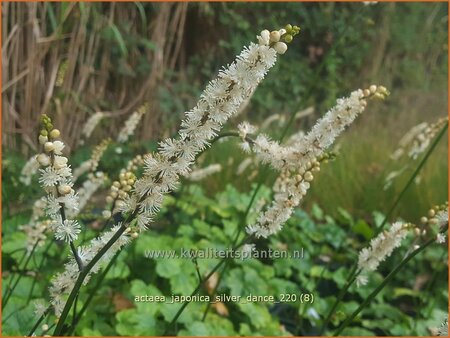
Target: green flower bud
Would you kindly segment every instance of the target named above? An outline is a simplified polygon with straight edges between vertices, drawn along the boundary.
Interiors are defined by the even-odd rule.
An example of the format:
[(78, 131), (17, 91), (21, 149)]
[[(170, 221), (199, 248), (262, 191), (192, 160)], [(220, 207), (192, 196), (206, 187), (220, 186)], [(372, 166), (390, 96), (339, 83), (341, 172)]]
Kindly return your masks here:
[(289, 34), (286, 34), (284, 37), (285, 42), (289, 43), (293, 40), (293, 36)]

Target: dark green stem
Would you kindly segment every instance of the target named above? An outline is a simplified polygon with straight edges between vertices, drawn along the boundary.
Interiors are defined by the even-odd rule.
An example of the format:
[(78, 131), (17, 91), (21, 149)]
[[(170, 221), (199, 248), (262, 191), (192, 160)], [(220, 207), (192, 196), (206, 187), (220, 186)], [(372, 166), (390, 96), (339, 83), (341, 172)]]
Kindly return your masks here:
[(430, 245), (435, 242), (435, 238), (432, 238), (423, 245), (414, 251), (398, 264), (387, 276), (383, 281), (361, 304), (344, 322), (336, 331), (332, 336), (336, 336), (340, 334), (353, 320), (379, 293), (396, 275), (409, 261), (417, 255), (424, 250)]
[(389, 210), (384, 218), (382, 223), (375, 229), (377, 233), (380, 231), (390, 218), (395, 209), (409, 188), (410, 187), (421, 170), (426, 163), (428, 159), (433, 152), (439, 142), (447, 130), (448, 128), (448, 122), (441, 130), (426, 153), (417, 167), (410, 178), (397, 198)]
[(355, 280), (360, 271), (357, 271), (357, 266), (356, 264), (350, 273), (346, 283), (344, 287), (340, 292), (337, 298), (322, 325), (319, 335), (320, 336), (322, 335), (332, 317), (337, 308), (339, 304), (342, 300), (348, 290)]
[[(71, 292), (70, 293), (66, 303), (57, 324), (53, 335), (57, 336), (61, 336), (64, 324), (74, 300), (80, 289), (84, 280), (87, 276), (90, 271), (93, 267), (117, 240), (125, 231), (126, 227), (122, 225), (105, 245), (82, 270), (79, 275)], [(133, 215), (129, 217), (135, 217)]]
[[(8, 285), (7, 290), (5, 294), (5, 296), (2, 301), (2, 309), (4, 310), (8, 302), (19, 282), (23, 274), (19, 274), (13, 284), (12, 280), (11, 278), (11, 283)], [(39, 242), (39, 239), (34, 245), (31, 251), (30, 252), (26, 252), (25, 255), (28, 254), (28, 256), (26, 260), (22, 269), (23, 270), (25, 270), (33, 255), (36, 249)], [(20, 260), (23, 261), (23, 259)]]
[[(186, 300), (175, 315), (171, 322), (168, 324), (163, 336), (166, 336), (171, 328), (177, 321), (180, 316), (189, 303)], [(216, 265), (203, 280), (203, 282), (206, 282), (226, 261), (225, 259), (221, 259)], [(240, 243), (235, 246), (232, 250), (236, 250), (246, 242), (249, 236), (245, 237)], [(198, 284), (195, 290), (191, 293), (191, 297), (197, 294), (200, 290), (203, 284)]]
[[(40, 262), (39, 261), (39, 265), (37, 268), (37, 272), (41, 271), (42, 268), (47, 254), (51, 246), (52, 246), (54, 242), (55, 241), (51, 240), (46, 247), (43, 252), (43, 255)], [(37, 279), (35, 278), (30, 289), (27, 299), (27, 304), (31, 301), (32, 295)]]
[(74, 332), (79, 321), (84, 313), (87, 309), (95, 294), (100, 287), (101, 284), (109, 271), (116, 261), (121, 251), (120, 249), (114, 256), (108, 264), (100, 276), (99, 276), (95, 285), (90, 292), (82, 307), (76, 316), (74, 316), (74, 319), (71, 326), (68, 331), (68, 335), (70, 335)]
[(45, 318), (50, 310), (51, 307), (49, 306), (41, 316), (32, 328), (27, 336), (32, 336), (37, 328), (38, 328), (41, 323)]

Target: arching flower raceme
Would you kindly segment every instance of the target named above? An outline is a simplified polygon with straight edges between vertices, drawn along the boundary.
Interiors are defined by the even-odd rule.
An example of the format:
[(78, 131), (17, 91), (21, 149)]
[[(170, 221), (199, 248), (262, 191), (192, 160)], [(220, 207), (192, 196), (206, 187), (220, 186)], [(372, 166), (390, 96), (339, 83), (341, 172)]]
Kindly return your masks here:
[(398, 147), (395, 151), (391, 156), (392, 159), (397, 160), (406, 154), (409, 158), (415, 159), (426, 150), (431, 143), (432, 140), (443, 126), (448, 123), (448, 117), (440, 118), (435, 122), (430, 124), (426, 122), (423, 122), (411, 128), (402, 138), (399, 142)]
[(105, 113), (101, 112), (97, 112), (90, 116), (83, 127), (82, 132), (83, 137), (84, 135), (85, 140), (89, 139), (93, 132), (96, 127), (100, 122), (106, 115)]
[(206, 167), (197, 169), (194, 170), (187, 175), (186, 176), (187, 179), (191, 181), (200, 181), (209, 176), (222, 170), (222, 166), (219, 164), (211, 164)]
[(137, 127), (144, 114), (148, 111), (149, 105), (145, 104), (140, 107), (139, 107), (137, 111), (133, 112), (129, 118), (125, 121), (125, 125), (124, 126), (120, 131), (118, 135), (117, 141), (121, 143), (127, 142), (129, 138), (134, 134), (135, 130)]
[(258, 135), (255, 140), (248, 142), (247, 131), (254, 130), (245, 124), (240, 124), (240, 134), (246, 144), (243, 148), (250, 147), (260, 162), (269, 164), (275, 169), (281, 172), (280, 176), (274, 186), (275, 195), (272, 203), (265, 212), (260, 215), (255, 224), (248, 225), (246, 229), (248, 234), (265, 238), (279, 231), (306, 194), (314, 177), (313, 173), (320, 171), (320, 163), (329, 159), (329, 155), (324, 152), (330, 147), (336, 138), (359, 114), (363, 112), (367, 104), (367, 100), (371, 98), (383, 98), (389, 94), (385, 87), (372, 85), (368, 90), (357, 90), (351, 93), (349, 97), (337, 100), (337, 105), (327, 112), (323, 118), (319, 119), (310, 132), (306, 134), (298, 133), (284, 146), (263, 134)]
[[(186, 118), (182, 121), (178, 139), (167, 139), (159, 144), (159, 153), (152, 155), (147, 155), (143, 158), (144, 166), (144, 175), (134, 185), (131, 195), (125, 194), (119, 210), (129, 214), (127, 218), (137, 219), (137, 225), (123, 224), (128, 228), (97, 262), (84, 281), (86, 283), (92, 273), (96, 273), (102, 265), (108, 262), (121, 247), (129, 242), (130, 238), (136, 238), (139, 231), (145, 230), (148, 224), (159, 210), (165, 194), (175, 189), (180, 177), (188, 174), (197, 154), (206, 148), (226, 121), (237, 112), (256, 88), (271, 67), (275, 64), (277, 57), (275, 42), (269, 39), (268, 43), (258, 44), (252, 43), (244, 49), (232, 64), (220, 71), (217, 78), (209, 83), (195, 107), (186, 113)], [(55, 313), (59, 316), (65, 305), (67, 293), (71, 291), (79, 275), (76, 261), (72, 258), (66, 265), (65, 271), (57, 275), (52, 281), (50, 292)], [(124, 227), (118, 224), (109, 231), (89, 243), (82, 249), (83, 264), (88, 264), (92, 259), (111, 239), (114, 234)], [(125, 186), (128, 193), (128, 181), (136, 179), (124, 172), (120, 180), (118, 190)], [(285, 31), (280, 37), (283, 41), (292, 40), (292, 36), (298, 33), (299, 28), (295, 26), (289, 32)], [(45, 181), (52, 182), (59, 181), (49, 174)], [(285, 52), (284, 46), (278, 45), (277, 51)], [(119, 197), (119, 191), (111, 191), (116, 193)]]
[(359, 254), (358, 267), (361, 271), (356, 280), (358, 286), (367, 284), (368, 279), (367, 274), (368, 272), (376, 270), (381, 262), (391, 255), (395, 248), (399, 247), (404, 239), (413, 227), (409, 224), (406, 224), (401, 222), (397, 222), (392, 225), (390, 229), (379, 234), (378, 236), (371, 240), (370, 246), (361, 250)]
[[(164, 194), (176, 188), (180, 175), (184, 176), (188, 175), (196, 155), (207, 147), (212, 138), (216, 136), (221, 127), (231, 116), (235, 115), (253, 92), (269, 70), (276, 63), (277, 53), (274, 47), (276, 41), (258, 38), (260, 45), (252, 43), (242, 51), (233, 63), (219, 72), (218, 77), (210, 82), (204, 91), (195, 107), (186, 113), (186, 118), (182, 121), (178, 139), (167, 139), (160, 143), (159, 154), (145, 157), (145, 166), (144, 176), (135, 183), (134, 193), (131, 197), (135, 202), (129, 205), (138, 205), (138, 213), (145, 219), (151, 219), (158, 211), (161, 206)], [(265, 37), (268, 31), (262, 31), (261, 36)]]

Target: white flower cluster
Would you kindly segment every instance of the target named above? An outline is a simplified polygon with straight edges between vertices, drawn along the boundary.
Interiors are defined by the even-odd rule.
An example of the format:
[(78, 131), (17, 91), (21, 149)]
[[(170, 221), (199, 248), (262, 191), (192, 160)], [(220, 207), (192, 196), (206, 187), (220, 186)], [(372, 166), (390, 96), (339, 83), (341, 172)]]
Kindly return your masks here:
[(191, 181), (200, 181), (209, 176), (222, 170), (222, 166), (219, 164), (211, 164), (206, 167), (198, 169), (194, 169), (194, 170), (186, 175), (186, 178)]
[(145, 171), (143, 177), (135, 183), (134, 193), (127, 201), (126, 211), (134, 212), (138, 208), (138, 223), (145, 224), (151, 221), (152, 217), (157, 213), (161, 206), (164, 194), (174, 189), (178, 182), (180, 175), (184, 176), (188, 174), (197, 154), (206, 148), (225, 122), (238, 111), (241, 106), (265, 76), (268, 70), (275, 64), (277, 52), (270, 46), (263, 44), (259, 45), (252, 43), (249, 47), (245, 48), (232, 64), (219, 72), (218, 78), (210, 82), (201, 96), (196, 106), (190, 111), (186, 113), (186, 118), (182, 121), (178, 139), (167, 139), (160, 143), (159, 154), (144, 157)]
[(368, 98), (373, 97), (383, 98), (389, 94), (385, 87), (372, 85), (369, 89), (353, 91), (349, 97), (337, 100), (337, 105), (330, 110), (324, 117), (320, 119), (308, 134), (297, 133), (290, 140), (287, 145), (283, 146), (263, 134), (258, 135), (256, 139), (249, 141), (247, 137), (247, 132), (253, 129), (246, 124), (241, 124), (239, 130), (244, 142), (244, 149), (251, 147), (260, 162), (269, 164), (282, 173), (277, 181), (274, 188), (276, 193), (273, 202), (266, 212), (260, 215), (255, 224), (247, 225), (247, 233), (253, 235), (266, 238), (280, 230), (285, 222), (289, 219), (295, 207), (297, 207), (310, 186), (310, 182), (314, 179), (313, 172), (320, 170), (320, 162), (328, 159), (325, 150), (332, 144), (336, 138), (366, 107)]
[(31, 184), (32, 177), (37, 173), (40, 166), (36, 159), (36, 155), (33, 155), (25, 164), (21, 171), (21, 175), (19, 178), (20, 181), (27, 186)]
[(45, 233), (48, 228), (49, 228), (50, 222), (49, 220), (39, 221), (30, 221), (29, 223), (18, 226), (19, 230), (26, 234), (27, 238), (26, 243), (26, 250), (30, 254), (35, 246), (39, 247), (43, 246), (47, 237)]
[[(39, 181), (47, 193), (46, 202), (46, 213), (52, 221), (50, 226), (55, 233), (55, 238), (67, 242), (72, 242), (76, 240), (81, 230), (80, 226), (76, 220), (65, 219), (66, 214), (75, 214), (78, 210), (78, 197), (72, 187), (72, 171), (68, 163), (68, 159), (62, 155), (62, 151), (65, 145), (62, 141), (56, 139), (60, 137), (60, 132), (56, 129), (46, 131), (44, 130), (38, 138), (45, 151), (37, 156), (37, 160), (44, 169), (39, 169), (41, 175)], [(44, 115), (43, 119), (48, 125), (52, 124), (48, 118)]]
[[(254, 91), (256, 87), (276, 61), (276, 51), (270, 46), (252, 44), (244, 49), (234, 62), (227, 68), (220, 71), (217, 79), (210, 82), (194, 109), (186, 113), (186, 119), (182, 122), (179, 134), (181, 139), (168, 139), (160, 143), (159, 153), (154, 156), (148, 155), (144, 157), (145, 171), (143, 177), (134, 184), (133, 194), (125, 199), (122, 212), (132, 212), (129, 218), (135, 216), (137, 221), (137, 229), (143, 230), (161, 206), (164, 194), (174, 189), (181, 175), (186, 175), (189, 171), (197, 154), (207, 147), (210, 141), (232, 115), (236, 113), (248, 96)], [(77, 263), (73, 258), (66, 265), (65, 271), (59, 274), (53, 279), (50, 291), (52, 298), (51, 302), (55, 309), (56, 316), (60, 315), (66, 301), (66, 294), (72, 289), (79, 274)], [(78, 254), (85, 266), (96, 255), (122, 226), (118, 224), (109, 231), (91, 242), (88, 246), (78, 249)], [(132, 232), (130, 225), (126, 224), (126, 230), (94, 267), (90, 274), (97, 272), (100, 267), (111, 259), (116, 252), (132, 238), (137, 238), (138, 232)], [(130, 178), (124, 172), (119, 183), (128, 187)]]
[(32, 214), (28, 223), (19, 226), (19, 230), (26, 234), (27, 238), (26, 243), (26, 249), (30, 254), (33, 248), (37, 242), (37, 247), (42, 246), (45, 242), (46, 238), (45, 231), (49, 228), (50, 222), (49, 220), (45, 220), (41, 221), (41, 218), (45, 216), (46, 197), (42, 197), (34, 202), (32, 210)]
[(247, 233), (258, 238), (261, 237), (265, 238), (276, 233), (281, 230), (284, 224), (291, 216), (296, 206), (298, 206), (310, 187), (310, 183), (314, 178), (312, 172), (320, 170), (320, 162), (316, 159), (314, 162), (310, 162), (308, 166), (298, 172), (298, 174), (292, 175), (289, 171), (284, 170), (275, 184), (274, 189), (275, 194), (274, 199), (271, 204), (265, 212), (260, 214), (257, 219), (255, 224), (251, 224), (246, 227)]
[(118, 135), (117, 140), (118, 142), (123, 143), (127, 142), (130, 136), (132, 136), (143, 115), (147, 112), (148, 108), (148, 104), (144, 104), (127, 119), (124, 126), (120, 131)]
[[(438, 231), (442, 231), (446, 225), (448, 228), (448, 207), (445, 209), (437, 212), (435, 216), (431, 219), (431, 222), (437, 225), (438, 229)], [(439, 232), (436, 236), (436, 242), (440, 244), (441, 244), (445, 243), (446, 237), (447, 236), (443, 233)]]
[(89, 117), (82, 129), (82, 135), (84, 136), (85, 140), (89, 139), (93, 132), (96, 127), (100, 122), (106, 115), (105, 113), (101, 112), (97, 112), (95, 113)]
[(89, 173), (86, 181), (84, 181), (82, 185), (78, 190), (79, 205), (78, 210), (73, 210), (67, 213), (69, 217), (75, 217), (87, 204), (87, 203), (93, 195), (107, 180), (107, 176), (101, 171), (98, 171), (94, 173)]
[(395, 151), (391, 156), (392, 160), (397, 160), (401, 158), (405, 153), (409, 158), (415, 159), (427, 149), (430, 144), (432, 140), (443, 126), (448, 122), (448, 117), (438, 119), (435, 123), (430, 124), (426, 122), (421, 123), (411, 128), (402, 138), (399, 142), (398, 147)]
[(448, 337), (449, 336), (448, 331), (448, 319), (444, 319), (446, 320), (443, 322), (438, 330), (438, 335), (440, 336), (444, 336)]
[(359, 254), (358, 267), (361, 271), (356, 280), (357, 286), (366, 285), (368, 281), (367, 274), (368, 272), (376, 270), (380, 263), (392, 254), (393, 250), (401, 245), (403, 239), (405, 238), (412, 228), (410, 224), (405, 224), (401, 222), (395, 222), (388, 231), (381, 232), (378, 236), (371, 240), (370, 246), (361, 250)]
[[(54, 308), (55, 314), (59, 318), (66, 302), (66, 294), (70, 292), (74, 286), (80, 272), (77, 263), (72, 256), (65, 265), (65, 269), (63, 272), (59, 273), (52, 279), (50, 289), (51, 303)], [(113, 227), (108, 231), (91, 241), (89, 245), (85, 247), (79, 247), (77, 250), (78, 256), (81, 260), (83, 265), (87, 265), (92, 259), (105, 245), (117, 231), (121, 227), (121, 223)], [(119, 249), (130, 241), (129, 230), (128, 228), (127, 230), (102, 257), (95, 265), (90, 272), (88, 276), (83, 283), (85, 286), (88, 282), (91, 274), (98, 272), (101, 267), (108, 263)]]

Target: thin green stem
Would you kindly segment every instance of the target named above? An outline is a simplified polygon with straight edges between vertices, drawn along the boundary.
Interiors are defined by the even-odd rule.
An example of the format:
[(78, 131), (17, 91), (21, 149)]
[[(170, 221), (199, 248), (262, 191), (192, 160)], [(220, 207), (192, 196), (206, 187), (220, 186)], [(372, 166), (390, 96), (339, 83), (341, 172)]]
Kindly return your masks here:
[(70, 335), (74, 332), (79, 321), (91, 302), (104, 279), (109, 271), (116, 261), (121, 251), (120, 249), (114, 256), (108, 264), (100, 276), (98, 277), (95, 285), (90, 292), (82, 307), (76, 316), (74, 316), (74, 319), (71, 326), (68, 330), (68, 335)]
[[(377, 227), (375, 231), (375, 236), (379, 233), (390, 218), (393, 212), (419, 173), (436, 147), (439, 142), (449, 127), (447, 123), (441, 130), (424, 156), (412, 175), (399, 195), (394, 203), (386, 214), (381, 224)], [(347, 289), (333, 306), (333, 309), (329, 314), (322, 328), (321, 332), (322, 334), (332, 315), (338, 304), (343, 298), (348, 290), (348, 287)], [(356, 271), (356, 261), (351, 269)], [(351, 274), (346, 282), (347, 286), (351, 279)]]
[(395, 209), (409, 188), (410, 187), (421, 170), (426, 163), (430, 156), (433, 152), (437, 145), (444, 135), (448, 128), (448, 122), (441, 130), (438, 135), (433, 142), (419, 164), (416, 168), (412, 175), (409, 179), (399, 195), (385, 216), (382, 223), (375, 229), (377, 233), (380, 231), (390, 218)]
[(27, 336), (32, 336), (37, 328), (38, 328), (41, 323), (45, 318), (49, 312), (51, 308), (51, 306), (48, 306), (47, 308), (32, 328)]
[[(53, 335), (61, 336), (64, 324), (74, 300), (80, 289), (84, 280), (87, 276), (90, 271), (94, 266), (102, 257), (117, 240), (125, 231), (126, 227), (122, 225), (111, 238), (99, 251), (87, 265), (81, 270), (79, 275), (70, 293), (60, 317), (57, 324)], [(129, 220), (129, 219), (124, 223), (125, 225)], [(130, 218), (134, 217), (133, 213)]]
[[(243, 216), (244, 227), (249, 213), (257, 195), (264, 181), (265, 176), (268, 169), (266, 166), (261, 175), (258, 184), (254, 191)], [(219, 276), (218, 281), (213, 291), (213, 295), (215, 295), (222, 279), (222, 278), (230, 265), (232, 259), (228, 258), (223, 269), (221, 274)], [(233, 248), (236, 244), (239, 237), (242, 232), (242, 227), (239, 227), (233, 240), (231, 244)], [(204, 321), (211, 307), (209, 302), (204, 312), (202, 317), (202, 321)]]
[(336, 331), (332, 336), (338, 336), (353, 320), (379, 293), (397, 274), (409, 261), (424, 250), (433, 243), (435, 242), (435, 238), (430, 238), (427, 242), (417, 249), (410, 254), (395, 267), (386, 277), (383, 281), (360, 305), (344, 322)]
[[(44, 250), (42, 254), (42, 257), (37, 268), (37, 271), (41, 271), (44, 262), (46, 257), (46, 255), (53, 244), (55, 242), (52, 240), (50, 240), (48, 244)], [(37, 280), (36, 277), (33, 281), (32, 285), (29, 292), (26, 303), (29, 303), (31, 300), (33, 292)]]
[[(169, 332), (169, 331), (176, 322), (183, 312), (189, 303), (188, 301), (185, 301), (177, 312), (172, 320), (167, 326), (165, 331), (162, 336), (166, 336)], [(221, 259), (213, 268), (203, 280), (205, 283), (226, 261), (225, 259)], [(232, 250), (236, 250), (237, 249), (245, 243), (249, 237), (248, 235), (247, 237), (243, 239), (240, 243), (235, 246)], [(191, 297), (197, 294), (200, 290), (203, 284), (199, 284), (193, 292), (191, 293)]]
[(337, 308), (339, 304), (343, 299), (348, 290), (355, 280), (360, 271), (357, 271), (357, 267), (356, 264), (350, 273), (346, 283), (344, 287), (340, 292), (337, 298), (322, 325), (319, 335), (321, 336), (325, 330), (328, 324)]
[[(2, 301), (2, 309), (4, 309), (18, 284), (20, 280), (23, 275), (19, 274), (13, 283), (11, 278), (11, 283), (8, 285), (7, 290), (5, 294), (5, 296)], [(39, 239), (34, 245), (31, 251), (30, 251), (22, 269), (23, 270), (25, 270), (33, 255), (38, 245), (39, 241)]]

